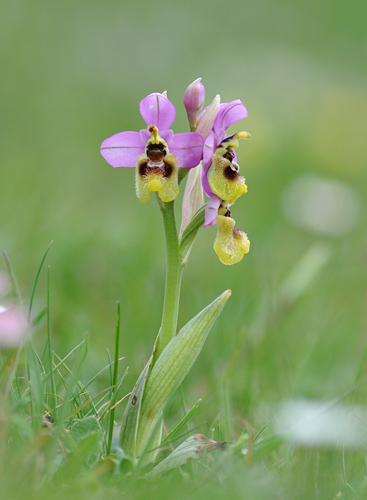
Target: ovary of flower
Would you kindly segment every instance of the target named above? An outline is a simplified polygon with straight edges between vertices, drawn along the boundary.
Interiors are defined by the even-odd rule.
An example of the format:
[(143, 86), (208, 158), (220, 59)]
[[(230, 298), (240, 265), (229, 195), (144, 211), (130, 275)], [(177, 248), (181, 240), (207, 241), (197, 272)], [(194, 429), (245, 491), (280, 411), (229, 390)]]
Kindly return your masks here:
[(247, 192), (247, 187), (245, 183), (245, 178), (238, 173), (239, 169), (237, 164), (221, 156), (215, 154), (212, 158), (212, 171), (209, 176), (209, 184), (214, 193), (228, 204), (232, 204), (243, 194)]
[(235, 221), (230, 217), (218, 215), (216, 219), (218, 227), (218, 233), (217, 238), (214, 244), (214, 249), (223, 264), (230, 265), (237, 263), (242, 260), (244, 254), (249, 253), (250, 243), (245, 232), (239, 230), (235, 225)]

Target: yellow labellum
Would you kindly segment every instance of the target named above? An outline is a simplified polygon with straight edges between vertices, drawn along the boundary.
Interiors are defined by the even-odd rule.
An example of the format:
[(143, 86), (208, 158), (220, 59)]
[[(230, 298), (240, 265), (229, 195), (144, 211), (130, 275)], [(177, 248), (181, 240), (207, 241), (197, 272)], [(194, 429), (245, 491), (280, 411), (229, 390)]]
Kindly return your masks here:
[(241, 231), (235, 226), (235, 222), (232, 218), (220, 215), (218, 215), (216, 219), (218, 226), (218, 233), (217, 238), (214, 244), (214, 249), (222, 263), (229, 265), (235, 264), (242, 260), (244, 254), (249, 253), (250, 243), (245, 232)]

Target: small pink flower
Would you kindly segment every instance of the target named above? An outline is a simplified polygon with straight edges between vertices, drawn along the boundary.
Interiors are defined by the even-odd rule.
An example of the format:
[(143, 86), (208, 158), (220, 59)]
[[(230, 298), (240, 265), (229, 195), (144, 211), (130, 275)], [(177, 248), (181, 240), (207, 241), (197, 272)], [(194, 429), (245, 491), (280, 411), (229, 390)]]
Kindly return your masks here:
[(0, 305), (0, 348), (16, 348), (24, 339), (27, 333), (27, 329), (28, 325), (20, 309), (15, 307), (6, 309)]

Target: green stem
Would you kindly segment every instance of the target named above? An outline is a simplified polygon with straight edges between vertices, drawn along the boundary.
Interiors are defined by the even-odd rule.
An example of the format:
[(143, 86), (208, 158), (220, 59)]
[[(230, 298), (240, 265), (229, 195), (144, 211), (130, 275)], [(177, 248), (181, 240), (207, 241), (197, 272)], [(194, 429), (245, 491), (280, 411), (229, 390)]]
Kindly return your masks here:
[(174, 202), (163, 203), (160, 199), (159, 203), (163, 218), (165, 232), (167, 253), (167, 265), (165, 290), (162, 320), (155, 355), (156, 360), (160, 354), (169, 342), (175, 335), (177, 331), (177, 325), (179, 305), (182, 271), (183, 267), (180, 256), (178, 236), (174, 212)]

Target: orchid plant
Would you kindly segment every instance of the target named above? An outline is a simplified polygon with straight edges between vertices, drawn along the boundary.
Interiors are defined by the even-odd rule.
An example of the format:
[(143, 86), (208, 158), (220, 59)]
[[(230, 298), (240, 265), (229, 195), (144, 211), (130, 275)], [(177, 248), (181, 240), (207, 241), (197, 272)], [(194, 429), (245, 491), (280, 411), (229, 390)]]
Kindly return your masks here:
[[(204, 108), (205, 89), (199, 77), (187, 87), (183, 99), (187, 114), (190, 132), (175, 134), (170, 128), (175, 118), (175, 108), (165, 93), (151, 93), (140, 102), (140, 113), (148, 128), (139, 131), (120, 132), (104, 140), (101, 146), (101, 154), (112, 167), (135, 167), (136, 193), (141, 202), (148, 202), (151, 192), (156, 192), (158, 204), (162, 213), (167, 247), (167, 267), (162, 322), (150, 357), (132, 391), (122, 419), (119, 443), (126, 456), (142, 464), (155, 461), (162, 439), (162, 421), (164, 409), (168, 401), (186, 376), (199, 354), (212, 325), (224, 306), (231, 293), (228, 289), (192, 319), (177, 334), (177, 324), (182, 273), (199, 229), (218, 224), (218, 234), (213, 248), (221, 261), (228, 265), (238, 263), (249, 250), (250, 243), (245, 233), (236, 227), (229, 208), (247, 189), (244, 177), (239, 174), (236, 151), (239, 138), (250, 138), (250, 133), (241, 131), (227, 137), (226, 129), (231, 125), (247, 117), (247, 110), (240, 100), (220, 104), (220, 95), (216, 96), (211, 104)], [(206, 449), (215, 449), (214, 441), (195, 435), (188, 439), (150, 473), (154, 476), (195, 456), (198, 442)], [(181, 228), (177, 230), (174, 204), (182, 182), (188, 173), (182, 207)], [(203, 192), (209, 197), (208, 202), (204, 203)]]

